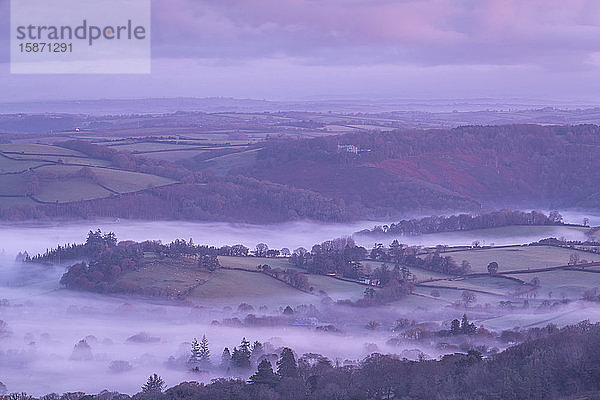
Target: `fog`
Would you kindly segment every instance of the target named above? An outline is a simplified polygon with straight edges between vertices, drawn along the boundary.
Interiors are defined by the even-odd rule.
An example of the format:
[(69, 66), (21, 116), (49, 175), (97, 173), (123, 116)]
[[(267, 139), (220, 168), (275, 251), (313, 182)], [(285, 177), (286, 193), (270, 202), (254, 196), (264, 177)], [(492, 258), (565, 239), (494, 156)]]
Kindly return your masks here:
[[(224, 308), (223, 301), (204, 301), (201, 306), (166, 300), (75, 292), (61, 288), (58, 282), (67, 265), (49, 267), (15, 263), (15, 255), (25, 249), (32, 255), (64, 243), (82, 242), (90, 229), (115, 232), (119, 240), (161, 240), (165, 243), (177, 238), (193, 239), (195, 243), (219, 246), (240, 243), (252, 248), (261, 241), (274, 248), (303, 246), (309, 248), (316, 243), (372, 227), (376, 223), (367, 221), (351, 224), (322, 224), (298, 222), (264, 226), (241, 224), (176, 222), (96, 221), (81, 223), (35, 225), (34, 224), (0, 225), (0, 319), (8, 325), (0, 329), (0, 379), (11, 392), (25, 391), (37, 395), (53, 392), (80, 391), (96, 393), (104, 389), (136, 393), (151, 373), (159, 373), (169, 387), (186, 380), (208, 381), (224, 372), (216, 370), (204, 375), (190, 372), (183, 363), (189, 354), (190, 341), (205, 334), (210, 344), (212, 362), (218, 365), (223, 348), (238, 346), (242, 337), (267, 343), (267, 350), (274, 353), (283, 346), (292, 347), (298, 356), (306, 352), (321, 353), (334, 361), (359, 360), (373, 351), (396, 354), (416, 359), (422, 351), (429, 357), (438, 357), (445, 351), (436, 348), (435, 343), (402, 341), (393, 345), (388, 342), (395, 335), (391, 330), (393, 322), (400, 318), (416, 319), (432, 330), (438, 330), (448, 326), (450, 320), (461, 316), (464, 310), (449, 307), (444, 303), (436, 308), (425, 308), (418, 302), (399, 302), (386, 307), (362, 309), (325, 305), (317, 295), (312, 302), (319, 310), (317, 325), (335, 325), (342, 333), (325, 333), (317, 331), (314, 326), (301, 327), (284, 324), (271, 327), (232, 326), (222, 323), (224, 319), (236, 317), (243, 321), (247, 313), (239, 313), (236, 306), (245, 300), (255, 307), (253, 314), (279, 316), (284, 305), (277, 298), (227, 299), (230, 307)], [(530, 326), (554, 321), (559, 324), (576, 322), (589, 316), (600, 319), (598, 308), (573, 304), (544, 313), (515, 311), (508, 314), (492, 309), (481, 308), (472, 312), (475, 322), (494, 329), (505, 329), (514, 326)], [(474, 239), (497, 244), (524, 243), (550, 236), (584, 238), (580, 230), (563, 227), (549, 227), (536, 230), (524, 230), (516, 235), (500, 230), (436, 234), (399, 239), (405, 243), (424, 245), (449, 244), (470, 244)], [(357, 242), (369, 248), (378, 238), (355, 235)], [(91, 348), (74, 353), (74, 346), (83, 338)], [(377, 330), (366, 330), (365, 324), (375, 319), (382, 324)], [(128, 368), (116, 370), (113, 361), (125, 361)], [(133, 342), (127, 338), (143, 332), (141, 341)], [(385, 236), (384, 243), (390, 242), (394, 238)]]
[[(273, 351), (283, 346), (291, 346), (298, 355), (308, 352), (324, 354), (334, 360), (359, 360), (375, 349), (385, 352), (401, 353), (405, 350), (415, 350), (415, 346), (391, 347), (385, 343), (390, 337), (390, 333), (385, 331), (372, 332), (360, 327), (354, 330), (348, 325), (344, 334), (319, 333), (312, 327), (276, 326), (271, 328), (235, 327), (210, 324), (214, 320), (235, 317), (242, 319), (247, 314), (221, 308), (195, 307), (166, 300), (106, 295), (71, 291), (59, 288), (58, 280), (64, 268), (49, 269), (9, 262), (5, 257), (2, 262), (0, 298), (5, 299), (0, 307), (0, 319), (7, 323), (7, 328), (0, 332), (0, 379), (11, 392), (22, 391), (38, 395), (51, 392), (80, 391), (95, 393), (105, 389), (129, 393), (137, 392), (150, 374), (159, 373), (169, 387), (185, 380), (209, 381), (223, 372), (217, 371), (205, 375), (189, 372), (182, 361), (188, 358), (191, 340), (206, 335), (210, 343), (212, 362), (218, 365), (223, 348), (238, 346), (242, 337), (263, 342)], [(269, 309), (255, 314), (281, 315), (281, 311), (276, 300), (266, 298), (253, 304), (269, 304)], [(125, 371), (110, 371), (112, 361), (126, 361), (131, 368)], [(92, 350), (74, 353), (74, 346), (83, 338)], [(148, 335), (138, 343), (126, 339), (143, 332)], [(238, 304), (244, 299), (231, 299)], [(418, 352), (412, 351), (412, 357), (416, 358)]]
[[(216, 246), (242, 244), (250, 248), (261, 242), (268, 244), (272, 249), (285, 247), (293, 249), (301, 246), (310, 249), (314, 244), (338, 237), (350, 236), (359, 231), (388, 223), (391, 221), (364, 221), (342, 224), (331, 224), (302, 221), (268, 225), (257, 225), (237, 223), (210, 222), (162, 221), (136, 221), (124, 220), (118, 221), (98, 220), (82, 222), (35, 224), (30, 223), (10, 224), (0, 224), (0, 255), (4, 254), (13, 257), (20, 251), (26, 250), (31, 254), (38, 253), (65, 243), (82, 243), (89, 230), (100, 229), (105, 232), (115, 232), (119, 240), (160, 240), (167, 243), (175, 239), (193, 239), (195, 243)], [(397, 236), (391, 235), (382, 237), (355, 235), (356, 243), (370, 249), (375, 242), (381, 241), (387, 244), (396, 238), (401, 242), (411, 245), (434, 246), (438, 244), (455, 245), (469, 245), (475, 240), (490, 244), (503, 245), (528, 243), (549, 237), (564, 237), (571, 240), (585, 240), (585, 234), (580, 230), (567, 227), (513, 227), (508, 229), (481, 230), (432, 234), (417, 236)], [(581, 223), (584, 217), (589, 217), (591, 226), (600, 225), (600, 214), (589, 213), (581, 211), (561, 211), (568, 223)]]
[(78, 222), (55, 224), (24, 224), (0, 225), (0, 254), (16, 255), (18, 251), (27, 250), (30, 254), (37, 253), (64, 243), (81, 243), (85, 238), (89, 230), (100, 229), (105, 232), (115, 232), (119, 240), (160, 240), (167, 243), (175, 239), (193, 239), (195, 243), (216, 246), (239, 244), (252, 248), (258, 243), (263, 242), (274, 248), (287, 247), (291, 249), (302, 246), (310, 249), (311, 245), (337, 237), (350, 235), (354, 232), (371, 227), (376, 223), (368, 221), (349, 224), (325, 224), (303, 221), (269, 225), (259, 225), (212, 222), (157, 221), (113, 221), (99, 220), (85, 223)]

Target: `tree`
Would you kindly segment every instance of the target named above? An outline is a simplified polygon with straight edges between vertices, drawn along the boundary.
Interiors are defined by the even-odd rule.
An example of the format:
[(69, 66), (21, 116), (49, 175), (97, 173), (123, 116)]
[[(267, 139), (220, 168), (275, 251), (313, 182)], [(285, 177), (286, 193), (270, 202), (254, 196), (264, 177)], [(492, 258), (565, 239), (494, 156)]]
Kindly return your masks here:
[(451, 327), (450, 331), (452, 335), (456, 335), (460, 333), (461, 331), (460, 326), (460, 322), (458, 319), (454, 319), (451, 323)]
[(268, 360), (264, 359), (258, 365), (257, 372), (251, 376), (250, 376), (249, 380), (251, 384), (260, 385), (267, 385), (271, 387), (275, 386), (278, 380), (277, 375), (273, 371), (272, 364)]
[(558, 211), (554, 210), (549, 213), (548, 218), (552, 223), (556, 224), (560, 224), (563, 222), (563, 218), (561, 214)]
[(366, 328), (370, 330), (375, 330), (379, 327), (379, 323), (377, 321), (373, 320), (372, 320), (367, 323)]
[(210, 366), (210, 352), (208, 340), (207, 341), (206, 335), (203, 335), (202, 339), (199, 345), (199, 359), (200, 365), (204, 368), (206, 368)]
[(251, 365), (250, 360), (251, 355), (250, 346), (250, 342), (244, 337), (241, 342), (239, 349), (234, 347), (233, 351), (231, 355), (231, 363), (233, 367), (241, 370), (245, 370), (249, 369)]
[(580, 260), (579, 254), (575, 253), (571, 253), (569, 257), (569, 260), (568, 265), (573, 265), (573, 266), (578, 264)]
[(142, 387), (142, 392), (145, 393), (161, 393), (163, 390), (164, 386), (164, 382), (162, 378), (155, 373), (149, 377), (147, 381)]
[(232, 357), (230, 351), (227, 347), (225, 347), (221, 356), (221, 359), (220, 368), (226, 371), (230, 368), (231, 365), (231, 361)]
[(251, 360), (254, 365), (260, 357), (264, 354), (264, 350), (263, 345), (259, 341), (255, 341), (252, 346), (251, 351)]
[(471, 265), (468, 260), (463, 260), (461, 263), (461, 270), (462, 274), (466, 274), (471, 271)]
[(288, 305), (283, 311), (283, 314), (286, 315), (293, 315), (294, 313), (294, 311), (291, 306)]
[(465, 313), (463, 316), (461, 322), (460, 329), (463, 334), (469, 334), (469, 335), (473, 334), (477, 332), (477, 330), (474, 324), (469, 322)]
[(487, 269), (489, 274), (493, 275), (497, 273), (499, 266), (497, 262), (493, 261), (488, 264)]
[(298, 376), (298, 372), (297, 365), (294, 355), (291, 349), (287, 347), (283, 347), (280, 358), (277, 362), (277, 375), (282, 378), (288, 377), (290, 378), (294, 378)]
[(476, 295), (473, 292), (466, 290), (462, 292), (461, 296), (466, 307), (470, 306), (476, 299)]
[(200, 354), (201, 350), (200, 349), (200, 345), (196, 338), (193, 339), (191, 346), (191, 354), (188, 360), (188, 364), (191, 369), (194, 370), (198, 370), (200, 363), (200, 358), (201, 360)]
[(217, 255), (205, 254), (200, 257), (198, 261), (198, 264), (200, 268), (206, 269), (212, 272), (221, 267)]
[(265, 257), (269, 248), (267, 244), (263, 243), (260, 243), (256, 245), (255, 254), (256, 257)]

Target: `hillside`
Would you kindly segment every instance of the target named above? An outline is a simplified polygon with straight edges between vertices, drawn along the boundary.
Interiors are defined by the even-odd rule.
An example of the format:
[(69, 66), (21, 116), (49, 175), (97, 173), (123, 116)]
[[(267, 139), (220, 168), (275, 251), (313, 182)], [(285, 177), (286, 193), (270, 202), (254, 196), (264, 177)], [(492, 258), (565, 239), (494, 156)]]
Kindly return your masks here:
[[(45, 144), (23, 141), (0, 145), (0, 219), (112, 217), (117, 218), (214, 220), (265, 223), (302, 219), (335, 222), (368, 218), (395, 218), (404, 213), (439, 214), (444, 212), (465, 211), (510, 207), (529, 208), (560, 208), (579, 207), (591, 209), (600, 207), (600, 192), (595, 188), (600, 180), (600, 127), (594, 125), (560, 126), (517, 125), (428, 130), (363, 131), (341, 135), (328, 133), (323, 128), (303, 120), (286, 122), (285, 133), (275, 137), (262, 133), (239, 132), (194, 134), (190, 131), (183, 136), (155, 136), (163, 122), (168, 129), (172, 116), (149, 119), (140, 115), (139, 122), (150, 126), (129, 132), (126, 121), (106, 132), (80, 132), (67, 135), (68, 141)], [(235, 124), (264, 126), (278, 133), (271, 115), (255, 120), (253, 115), (231, 114)], [(295, 123), (303, 133), (294, 137)]]
[(193, 172), (169, 161), (152, 159), (82, 141), (70, 141), (52, 145), (19, 143), (0, 145), (0, 220), (24, 220), (38, 218), (89, 218), (100, 217), (146, 219), (178, 219), (240, 221), (257, 223), (276, 222), (303, 218), (327, 221), (342, 221), (349, 218), (349, 214), (342, 203), (324, 197), (316, 193), (241, 177), (219, 177), (209, 173)]
[[(600, 198), (596, 187), (600, 179), (600, 127), (593, 125), (565, 126), (511, 125), (507, 126), (473, 126), (439, 130), (352, 133), (347, 135), (300, 140), (270, 140), (257, 156), (257, 161), (238, 172), (263, 180), (268, 180), (314, 191), (330, 197), (343, 199), (350, 204), (357, 202), (367, 207), (411, 210), (416, 208), (441, 207), (469, 208), (478, 203), (488, 207), (508, 206), (514, 204), (536, 207), (600, 207)], [(347, 145), (355, 146), (354, 151), (338, 147)]]

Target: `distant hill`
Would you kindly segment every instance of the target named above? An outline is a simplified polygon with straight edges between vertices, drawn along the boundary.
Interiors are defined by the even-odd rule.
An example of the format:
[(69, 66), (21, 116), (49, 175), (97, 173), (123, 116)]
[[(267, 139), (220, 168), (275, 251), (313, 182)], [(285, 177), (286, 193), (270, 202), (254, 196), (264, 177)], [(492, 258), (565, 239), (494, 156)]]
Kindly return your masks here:
[(472, 208), (475, 203), (490, 207), (517, 205), (532, 207), (600, 207), (600, 127), (593, 125), (563, 126), (509, 125), (505, 126), (471, 126), (452, 129), (428, 130), (406, 130), (382, 133), (352, 133), (347, 135), (301, 140), (270, 140), (258, 154), (255, 163), (237, 171), (248, 176), (318, 192), (325, 196), (342, 199), (348, 204), (358, 203), (366, 207), (396, 209), (416, 209), (433, 207), (458, 208)]
[[(215, 138), (142, 137), (132, 140), (117, 138), (94, 144), (81, 140), (71, 140), (50, 145), (26, 143), (0, 144), (0, 219), (122, 217), (128, 218), (214, 220), (260, 223), (305, 219), (335, 222), (363, 218), (394, 218), (404, 213), (437, 214), (445, 212), (508, 208), (600, 208), (600, 127), (596, 125), (559, 126), (521, 125), (491, 126), (470, 126), (451, 129), (378, 131), (368, 130), (340, 135), (319, 131), (319, 136), (295, 138), (291, 133), (295, 128), (287, 124), (287, 135), (237, 139)], [(175, 153), (190, 152), (189, 158), (179, 159)]]

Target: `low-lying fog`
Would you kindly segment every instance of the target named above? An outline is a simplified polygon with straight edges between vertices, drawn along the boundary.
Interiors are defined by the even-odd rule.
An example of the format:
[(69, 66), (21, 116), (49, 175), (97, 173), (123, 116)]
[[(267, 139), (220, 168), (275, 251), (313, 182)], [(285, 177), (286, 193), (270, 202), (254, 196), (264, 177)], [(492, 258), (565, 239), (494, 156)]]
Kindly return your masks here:
[[(316, 332), (313, 327), (276, 326), (272, 327), (236, 327), (210, 324), (215, 320), (237, 317), (243, 320), (247, 313), (239, 313), (234, 309), (192, 307), (166, 300), (104, 295), (60, 289), (57, 282), (64, 268), (47, 270), (43, 267), (15, 264), (3, 258), (0, 279), (0, 319), (8, 325), (0, 328), (0, 379), (11, 392), (25, 391), (37, 395), (53, 392), (80, 391), (95, 393), (105, 389), (129, 393), (137, 392), (150, 374), (158, 372), (169, 386), (188, 380), (209, 381), (222, 373), (216, 370), (206, 376), (193, 373), (186, 368), (185, 361), (189, 355), (191, 340), (206, 335), (210, 344), (212, 362), (218, 366), (223, 348), (238, 346), (243, 336), (252, 342), (258, 340), (274, 350), (283, 346), (292, 347), (298, 355), (309, 352), (323, 354), (334, 360), (359, 360), (375, 350), (398, 353), (413, 350), (406, 355), (416, 358), (418, 354), (414, 347), (390, 346), (385, 343), (390, 337), (389, 330), (375, 332), (366, 330), (363, 325), (342, 334)], [(281, 308), (276, 299), (266, 299), (250, 301), (258, 309), (259, 304), (267, 305), (268, 309), (254, 312), (259, 315), (281, 315)], [(91, 348), (75, 352), (75, 346), (83, 338)], [(436, 350), (428, 349), (428, 354), (437, 355)], [(143, 332), (137, 340), (128, 339)], [(118, 367), (119, 362), (127, 368)]]
[[(333, 238), (351, 235), (359, 231), (388, 223), (391, 221), (365, 221), (343, 224), (330, 224), (302, 221), (268, 225), (237, 224), (218, 222), (152, 221), (132, 221), (128, 220), (114, 221), (101, 220), (55, 224), (0, 224), (0, 254), (11, 255), (26, 249), (30, 254), (42, 252), (59, 244), (82, 242), (89, 230), (98, 228), (106, 232), (114, 231), (119, 240), (160, 240), (166, 243), (178, 238), (186, 239), (192, 238), (195, 243), (217, 246), (241, 244), (253, 249), (257, 243), (264, 242), (272, 248), (286, 247), (292, 249), (302, 246), (310, 250), (313, 245)], [(359, 235), (355, 237), (356, 243), (370, 249), (376, 241), (392, 242), (396, 237), (401, 242), (411, 245), (434, 246), (438, 244), (457, 245), (469, 245), (475, 240), (502, 245), (528, 243), (548, 237), (564, 237), (571, 240), (585, 240), (585, 234), (577, 229), (566, 227), (524, 227), (520, 230), (502, 229), (443, 233), (418, 236), (386, 236), (382, 238)], [(584, 217), (590, 218), (590, 226), (600, 226), (600, 214), (577, 211), (561, 211), (567, 223), (582, 223)]]
[[(14, 260), (17, 253), (26, 249), (32, 255), (60, 244), (82, 242), (90, 229), (115, 232), (119, 240), (140, 240), (154, 239), (168, 242), (177, 238), (193, 238), (195, 243), (219, 246), (240, 243), (252, 248), (259, 242), (267, 243), (272, 248), (309, 247), (325, 240), (348, 235), (376, 224), (370, 221), (351, 224), (323, 224), (300, 222), (263, 226), (240, 224), (175, 222), (101, 221), (80, 223), (35, 225), (31, 224), (0, 225), (0, 319), (8, 325), (0, 328), (0, 379), (11, 392), (25, 391), (37, 395), (51, 392), (80, 391), (97, 394), (102, 388), (135, 394), (151, 373), (159, 373), (170, 387), (184, 380), (208, 380), (215, 375), (202, 376), (189, 372), (181, 362), (189, 353), (189, 342), (206, 334), (209, 341), (213, 363), (218, 364), (224, 347), (238, 346), (242, 337), (270, 343), (273, 349), (289, 345), (300, 355), (306, 352), (321, 353), (334, 360), (359, 359), (373, 351), (390, 352), (416, 357), (415, 347), (410, 344), (393, 347), (385, 343), (392, 336), (389, 327), (375, 331), (366, 330), (363, 325), (346, 330), (344, 334), (318, 333), (314, 329), (286, 326), (267, 328), (230, 327), (210, 324), (214, 320), (246, 316), (221, 307), (200, 308), (174, 302), (68, 291), (59, 287), (58, 281), (65, 267), (50, 268), (16, 264)], [(549, 227), (544, 229), (524, 230), (516, 235), (508, 231), (447, 233), (400, 239), (405, 243), (423, 245), (452, 244), (469, 244), (474, 240), (483, 240), (487, 243), (506, 244), (531, 242), (550, 236), (584, 239), (581, 230), (563, 227)], [(277, 299), (265, 299), (252, 305), (268, 304), (268, 309), (255, 314), (281, 314)], [(377, 309), (360, 310), (362, 320), (382, 318)], [(356, 241), (369, 249), (378, 240), (372, 237), (357, 236)], [(420, 314), (430, 321), (444, 321), (457, 316)], [(415, 317), (397, 307), (389, 318)], [(74, 353), (74, 345), (84, 338), (90, 348)], [(438, 349), (419, 348), (431, 356), (439, 356)], [(504, 326), (507, 322), (500, 320), (490, 320), (490, 326)], [(147, 334), (135, 342), (127, 339), (142, 332)], [(600, 216), (596, 216), (593, 223), (600, 224)], [(385, 237), (385, 243), (391, 242), (394, 237)]]

